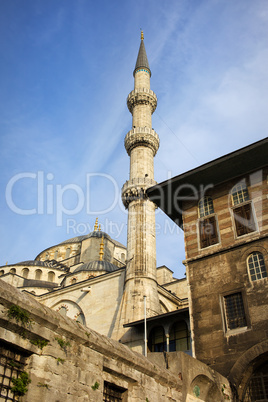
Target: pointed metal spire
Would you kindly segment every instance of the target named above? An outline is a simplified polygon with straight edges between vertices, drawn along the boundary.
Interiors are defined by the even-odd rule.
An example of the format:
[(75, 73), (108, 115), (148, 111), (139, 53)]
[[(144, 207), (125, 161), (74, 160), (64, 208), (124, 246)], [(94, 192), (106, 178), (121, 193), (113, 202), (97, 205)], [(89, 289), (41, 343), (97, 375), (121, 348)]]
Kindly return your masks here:
[(94, 231), (97, 231), (98, 229), (98, 219), (97, 217), (95, 223), (94, 227)]
[(149, 64), (145, 48), (144, 42), (144, 38), (143, 31), (141, 31), (141, 41), (138, 55), (135, 67), (133, 74), (134, 76), (138, 69), (145, 68), (149, 73), (151, 77), (151, 72), (149, 66)]
[(104, 251), (103, 252), (104, 244), (104, 237), (102, 236), (100, 245), (99, 260), (99, 261), (103, 261), (103, 257)]

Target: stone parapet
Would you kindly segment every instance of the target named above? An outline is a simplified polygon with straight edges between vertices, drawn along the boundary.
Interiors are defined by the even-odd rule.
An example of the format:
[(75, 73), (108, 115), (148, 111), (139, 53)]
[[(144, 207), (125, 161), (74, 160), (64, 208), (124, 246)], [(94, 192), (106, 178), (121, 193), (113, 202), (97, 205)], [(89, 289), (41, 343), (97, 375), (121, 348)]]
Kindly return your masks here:
[(126, 209), (127, 207), (128, 209), (129, 202), (134, 201), (139, 199), (143, 199), (147, 198), (146, 193), (146, 189), (157, 184), (155, 180), (147, 178), (136, 178), (128, 181), (123, 185), (122, 190), (122, 201)]
[(128, 154), (129, 156), (130, 154), (132, 149), (136, 147), (137, 146), (143, 146), (151, 148), (153, 152), (154, 157), (156, 153), (159, 148), (160, 140), (159, 142), (159, 137), (155, 130), (147, 127), (135, 127), (126, 134), (125, 141), (125, 147)]
[(157, 106), (157, 97), (155, 93), (151, 90), (147, 88), (139, 88), (132, 90), (129, 94), (127, 100), (127, 105), (130, 112), (132, 113), (133, 109), (133, 107), (139, 104), (146, 105), (150, 105), (151, 107), (151, 114), (154, 112)]

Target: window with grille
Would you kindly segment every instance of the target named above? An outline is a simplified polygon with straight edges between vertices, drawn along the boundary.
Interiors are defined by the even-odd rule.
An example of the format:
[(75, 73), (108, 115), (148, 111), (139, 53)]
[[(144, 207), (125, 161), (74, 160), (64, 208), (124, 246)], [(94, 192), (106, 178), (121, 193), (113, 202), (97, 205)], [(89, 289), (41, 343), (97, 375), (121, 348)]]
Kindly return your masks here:
[(111, 383), (109, 383), (105, 381), (104, 383), (103, 400), (105, 402), (118, 402), (127, 400), (125, 398), (127, 390), (124, 388), (123, 388)]
[(226, 323), (226, 329), (229, 330), (245, 327), (247, 326), (247, 322), (246, 317), (244, 306), (243, 299), (241, 292), (237, 292), (229, 295), (224, 296), (225, 319)]
[(267, 362), (263, 364), (261, 364), (263, 365), (256, 370), (255, 370), (248, 383), (243, 398), (243, 402), (250, 402), (254, 401), (257, 402), (263, 402), (268, 400), (268, 364)]
[(267, 277), (267, 272), (263, 256), (260, 252), (253, 252), (248, 258), (247, 265), (248, 263), (248, 268), (251, 280), (254, 281)]
[(217, 224), (216, 219), (214, 212), (213, 201), (211, 197), (205, 197), (200, 200), (198, 205), (199, 217), (199, 230), (200, 248), (204, 248), (219, 243)]
[(240, 182), (242, 183), (239, 183), (233, 187), (231, 192), (233, 205), (237, 205), (249, 200), (249, 196), (247, 187), (245, 183), (244, 182)]
[(233, 216), (234, 216), (236, 232), (237, 236), (240, 236), (256, 231), (256, 227), (252, 208), (252, 204), (250, 200), (247, 187), (245, 183), (241, 182), (236, 185), (232, 188), (231, 193), (233, 209)]
[(16, 378), (17, 379), (24, 370), (27, 355), (22, 354), (22, 352), (17, 350), (2, 342), (1, 341), (0, 350), (0, 401), (19, 401), (19, 396), (10, 391), (14, 384), (13, 385), (12, 379)]
[(211, 197), (205, 197), (200, 200), (198, 205), (199, 211), (199, 217), (201, 218), (214, 213), (213, 201)]

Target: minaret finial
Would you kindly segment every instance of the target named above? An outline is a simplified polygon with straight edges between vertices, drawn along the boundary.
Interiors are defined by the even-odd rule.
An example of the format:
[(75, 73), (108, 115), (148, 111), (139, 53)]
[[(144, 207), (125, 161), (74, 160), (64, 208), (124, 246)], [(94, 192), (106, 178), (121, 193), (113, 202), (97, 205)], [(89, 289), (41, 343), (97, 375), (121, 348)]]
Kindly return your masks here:
[(98, 229), (98, 219), (97, 217), (95, 223), (94, 227), (94, 231), (97, 231)]
[(99, 228), (98, 229), (100, 233), (101, 230), (101, 225), (99, 223)]
[(142, 28), (141, 31), (141, 40), (144, 40), (144, 36)]
[(103, 252), (104, 244), (104, 238), (103, 235), (101, 241), (100, 245), (99, 260), (102, 261), (103, 261), (103, 257), (104, 251)]

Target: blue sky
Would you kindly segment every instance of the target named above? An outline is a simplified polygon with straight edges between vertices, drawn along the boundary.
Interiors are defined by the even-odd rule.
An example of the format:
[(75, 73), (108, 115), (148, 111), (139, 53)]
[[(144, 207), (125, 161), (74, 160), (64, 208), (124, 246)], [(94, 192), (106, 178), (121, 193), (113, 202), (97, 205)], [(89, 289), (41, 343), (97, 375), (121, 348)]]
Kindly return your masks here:
[[(41, 251), (68, 238), (88, 233), (92, 230), (97, 215), (104, 231), (126, 245), (126, 231), (127, 215), (120, 200), (120, 190), (129, 175), (129, 159), (124, 148), (124, 137), (131, 128), (132, 119), (126, 105), (126, 97), (133, 88), (133, 73), (140, 42), (140, 27), (144, 32), (146, 49), (152, 74), (151, 87), (158, 97), (158, 106), (153, 116), (153, 127), (160, 136), (160, 148), (155, 158), (155, 179), (160, 182), (267, 136), (268, 116), (268, 4), (266, 0), (134, 0), (45, 0), (1, 0), (0, 5), (0, 124), (1, 196), (0, 201), (1, 265), (32, 259)], [(184, 269), (181, 263), (184, 257), (183, 234), (159, 209), (156, 214), (157, 230), (157, 263), (167, 265), (179, 277), (183, 277)], [(66, 210), (74, 210), (68, 214), (60, 209), (60, 200)]]

